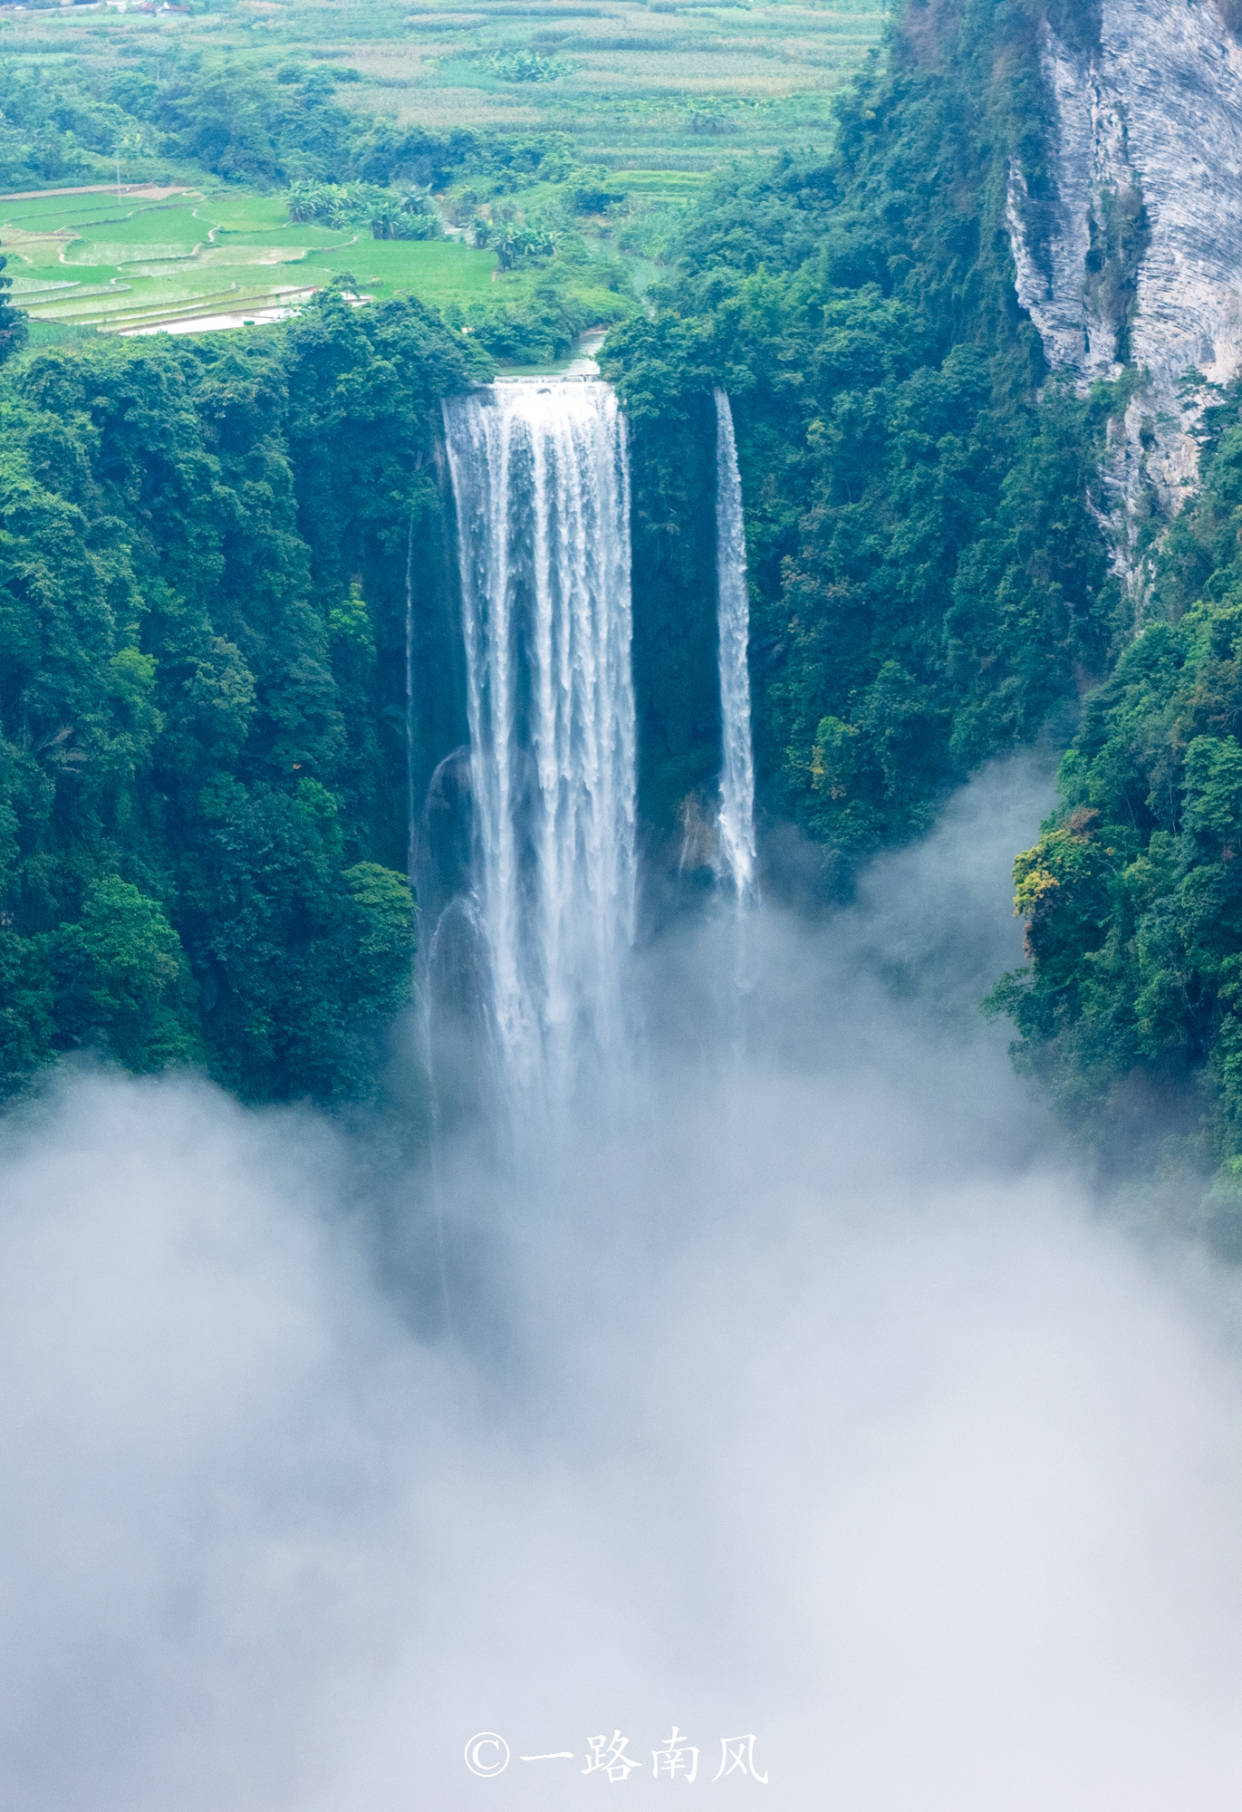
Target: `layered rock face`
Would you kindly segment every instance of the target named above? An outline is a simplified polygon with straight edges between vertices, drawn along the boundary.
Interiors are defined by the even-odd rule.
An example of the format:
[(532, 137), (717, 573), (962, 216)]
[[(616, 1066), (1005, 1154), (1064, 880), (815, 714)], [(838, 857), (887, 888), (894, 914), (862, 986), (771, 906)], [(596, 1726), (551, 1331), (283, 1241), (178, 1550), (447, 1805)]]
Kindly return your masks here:
[(1196, 430), (1211, 384), (1227, 383), (1242, 367), (1242, 49), (1214, 0), (1103, 0), (1100, 45), (1090, 52), (1071, 50), (1045, 27), (1043, 49), (1045, 75), (1055, 103), (1052, 168), (1057, 190), (1051, 234), (1038, 244), (1031, 223), (1035, 216), (1019, 172), (1011, 177), (1009, 213), (1020, 299), (1041, 331), (1050, 362), (1086, 381), (1133, 366), (1146, 375), (1114, 445), (1111, 478), (1117, 492), (1119, 558), (1124, 566), (1145, 498), (1172, 512), (1192, 489), (1198, 472)]

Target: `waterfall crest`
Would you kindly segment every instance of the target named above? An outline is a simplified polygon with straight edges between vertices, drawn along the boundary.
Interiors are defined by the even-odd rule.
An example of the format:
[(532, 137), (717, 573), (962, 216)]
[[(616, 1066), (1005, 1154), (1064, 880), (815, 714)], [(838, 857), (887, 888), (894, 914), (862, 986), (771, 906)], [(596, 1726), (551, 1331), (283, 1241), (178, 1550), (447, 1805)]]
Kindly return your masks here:
[(636, 891), (636, 724), (632, 677), (628, 459), (624, 423), (611, 389), (604, 382), (509, 380), (444, 404), (446, 439), (458, 521), (478, 912), (488, 953), (489, 1018), (503, 1075), (510, 1085), (568, 1091), (581, 1065), (614, 1056), (626, 1039), (624, 960), (634, 938)]
[(715, 389), (716, 424), (716, 530), (719, 661), (722, 734), (722, 762), (718, 827), (722, 867), (740, 902), (747, 902), (755, 892), (756, 854), (754, 819), (754, 783), (748, 655), (749, 609), (742, 495), (731, 409), (726, 391)]

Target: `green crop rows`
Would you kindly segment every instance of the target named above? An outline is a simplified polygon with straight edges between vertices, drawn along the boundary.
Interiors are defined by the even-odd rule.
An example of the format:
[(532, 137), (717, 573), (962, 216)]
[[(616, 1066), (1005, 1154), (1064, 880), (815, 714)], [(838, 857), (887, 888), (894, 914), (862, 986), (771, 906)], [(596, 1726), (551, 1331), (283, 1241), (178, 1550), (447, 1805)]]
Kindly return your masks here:
[(161, 326), (189, 328), (203, 318), (247, 316), (295, 303), (298, 296), (338, 275), (351, 275), (368, 294), (383, 296), (408, 291), (440, 305), (486, 291), (493, 281), (494, 255), (452, 241), (384, 242), (311, 225), (290, 226), (282, 197), (235, 193), (161, 195), (154, 191), (142, 196), (52, 193), (34, 200), (0, 201), (0, 237), (8, 257), (14, 293), (33, 320), (130, 332)]
[[(191, 15), (151, 16), (87, 6), (13, 14), (2, 44), (6, 54), (61, 54), (115, 64), (137, 55), (158, 55), (162, 45), (271, 65), (294, 58), (317, 60), (358, 74), (338, 95), (346, 105), (433, 127), (492, 127), (518, 132), (553, 129), (569, 132), (584, 156), (620, 169), (659, 171), (708, 170), (733, 155), (823, 139), (830, 129), (829, 97), (880, 39), (885, 0), (835, 0), (821, 7), (792, 0), (651, 0), (543, 1), (527, 6), (490, 0), (407, 5), (388, 0), (208, 0)], [(530, 51), (547, 61), (549, 80), (512, 80), (514, 56)]]

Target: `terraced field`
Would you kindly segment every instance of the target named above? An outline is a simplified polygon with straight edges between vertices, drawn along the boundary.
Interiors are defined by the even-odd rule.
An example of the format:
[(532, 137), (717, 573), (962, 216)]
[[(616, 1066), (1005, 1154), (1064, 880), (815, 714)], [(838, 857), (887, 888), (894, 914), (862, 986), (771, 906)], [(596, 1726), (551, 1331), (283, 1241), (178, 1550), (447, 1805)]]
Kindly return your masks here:
[(281, 196), (154, 189), (102, 193), (49, 192), (41, 196), (0, 200), (0, 241), (8, 258), (14, 296), (35, 321), (131, 334), (161, 330), (188, 331), (277, 318), (336, 274), (349, 274), (372, 297), (411, 291), (441, 305), (487, 292), (493, 281), (494, 255), (452, 241), (387, 242), (311, 225), (290, 226)]
[[(360, 79), (338, 89), (343, 104), (427, 125), (565, 131), (588, 160), (638, 174), (635, 191), (669, 193), (669, 174), (704, 175), (733, 155), (821, 141), (830, 133), (830, 97), (881, 37), (885, 0), (831, 0), (823, 6), (792, 0), (538, 0), (529, 5), (504, 0), (208, 0), (191, 15), (151, 15), (87, 6), (9, 14), (2, 47), (6, 55), (71, 56), (114, 63), (169, 45), (273, 65), (297, 56), (355, 71)], [(520, 79), (522, 52), (539, 57), (536, 79)]]
[[(337, 103), (438, 130), (458, 127), (566, 133), (581, 165), (607, 168), (610, 192), (638, 207), (639, 230), (623, 230), (627, 211), (582, 227), (588, 250), (621, 257), (639, 293), (676, 237), (676, 212), (727, 159), (824, 142), (831, 136), (831, 96), (881, 37), (883, 0), (606, 0), (231, 0), (197, 0), (194, 13), (153, 14), (89, 4), (25, 11), (2, 9), (0, 55), (39, 70), (62, 64), (110, 71), (229, 60), (266, 68), (320, 62), (335, 75)], [(145, 169), (165, 185), (0, 198), (0, 234), (16, 299), (50, 336), (92, 327), (125, 334), (194, 330), (277, 318), (335, 275), (347, 274), (371, 297), (410, 291), (438, 306), (518, 302), (535, 279), (521, 272), (498, 273), (496, 256), (461, 242), (473, 206), (468, 191), (445, 204), (457, 237), (430, 241), (379, 241), (357, 231), (289, 223), (286, 198), (202, 181), (189, 167), (146, 157)], [(555, 182), (526, 184), (519, 205), (533, 216), (554, 203)], [(144, 154), (118, 146), (118, 172), (132, 186), (144, 173)], [(592, 292), (584, 306), (600, 321), (617, 318), (617, 297)]]

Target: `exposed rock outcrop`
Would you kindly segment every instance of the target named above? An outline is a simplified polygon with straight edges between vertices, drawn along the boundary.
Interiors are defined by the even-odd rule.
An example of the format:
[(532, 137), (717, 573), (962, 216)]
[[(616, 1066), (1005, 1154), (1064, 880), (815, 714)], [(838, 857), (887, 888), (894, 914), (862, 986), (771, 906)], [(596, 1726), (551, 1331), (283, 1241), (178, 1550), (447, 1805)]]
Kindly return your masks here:
[(1133, 575), (1139, 526), (1153, 504), (1166, 514), (1176, 510), (1197, 481), (1199, 423), (1212, 386), (1228, 382), (1242, 369), (1242, 50), (1219, 0), (1102, 0), (1098, 47), (1071, 47), (1046, 23), (1043, 30), (1043, 68), (1053, 103), (1050, 159), (1056, 194), (1051, 232), (1040, 242), (1022, 174), (1011, 174), (1009, 213), (1020, 300), (1038, 325), (1052, 366), (1075, 373), (1082, 383), (1132, 367), (1143, 377), (1114, 441), (1108, 476), (1114, 493), (1112, 520), (1119, 564)]

